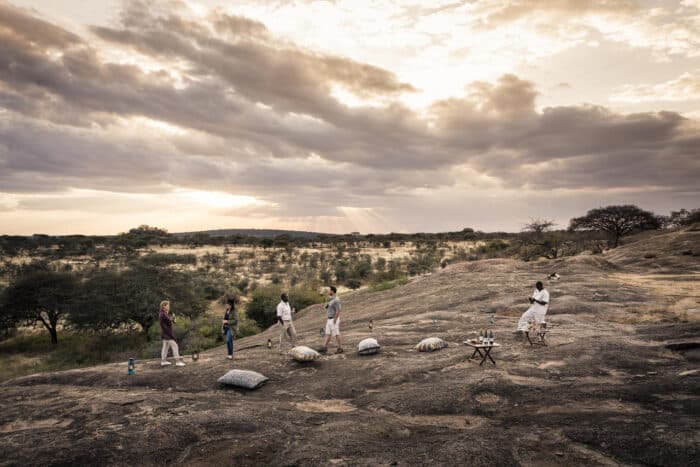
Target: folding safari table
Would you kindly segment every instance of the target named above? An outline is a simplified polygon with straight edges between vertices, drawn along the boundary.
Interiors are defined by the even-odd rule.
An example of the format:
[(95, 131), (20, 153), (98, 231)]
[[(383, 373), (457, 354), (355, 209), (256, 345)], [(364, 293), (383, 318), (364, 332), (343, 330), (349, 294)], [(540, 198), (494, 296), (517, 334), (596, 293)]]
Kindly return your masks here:
[(495, 343), (491, 343), (487, 344), (476, 341), (467, 340), (462, 343), (475, 349), (474, 351), (468, 360), (471, 360), (475, 358), (481, 357), (481, 361), (479, 365), (481, 366), (488, 358), (495, 367), (495, 362), (490, 353), (493, 347), (501, 347), (501, 344)]
[(531, 325), (529, 329), (525, 331), (525, 335), (530, 346), (536, 345), (547, 346), (546, 338), (548, 332), (552, 329), (545, 321), (539, 325), (535, 324)]

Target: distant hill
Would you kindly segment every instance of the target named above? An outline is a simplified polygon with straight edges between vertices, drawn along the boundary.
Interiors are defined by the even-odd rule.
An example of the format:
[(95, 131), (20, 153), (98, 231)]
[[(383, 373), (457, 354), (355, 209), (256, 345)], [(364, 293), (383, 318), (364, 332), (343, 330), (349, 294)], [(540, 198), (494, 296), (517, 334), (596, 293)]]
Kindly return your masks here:
[(664, 273), (700, 271), (700, 226), (695, 225), (661, 232), (655, 231), (644, 232), (635, 236), (627, 237), (622, 246), (605, 252), (604, 256), (606, 260), (629, 269), (635, 268), (645, 271), (652, 270), (657, 273)]
[(328, 234), (316, 232), (286, 230), (266, 229), (215, 229), (217, 230), (212, 230), (189, 232), (173, 233), (172, 235), (179, 237), (189, 236), (200, 233), (206, 234), (213, 237), (234, 236), (238, 235), (243, 236), (259, 238), (274, 238), (283, 235), (293, 238), (313, 239), (322, 236), (331, 236), (335, 234)]

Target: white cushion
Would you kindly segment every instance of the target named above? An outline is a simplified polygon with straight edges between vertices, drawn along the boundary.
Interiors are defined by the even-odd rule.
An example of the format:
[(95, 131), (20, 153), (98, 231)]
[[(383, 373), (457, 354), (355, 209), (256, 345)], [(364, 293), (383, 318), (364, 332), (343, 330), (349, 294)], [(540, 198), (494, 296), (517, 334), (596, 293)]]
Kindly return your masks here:
[(380, 350), (380, 346), (375, 338), (367, 338), (363, 340), (358, 344), (358, 351), (360, 355), (367, 355), (376, 354)]
[(418, 344), (414, 347), (419, 351), (424, 352), (429, 352), (441, 349), (448, 346), (448, 343), (440, 338), (436, 337), (430, 337), (432, 338), (427, 338), (423, 340)]
[(261, 374), (253, 371), (235, 369), (228, 372), (217, 380), (219, 383), (249, 389), (257, 389), (270, 379)]
[(306, 346), (298, 346), (293, 348), (288, 352), (291, 357), (295, 360), (299, 362), (306, 362), (313, 361), (319, 358), (320, 354), (316, 351)]

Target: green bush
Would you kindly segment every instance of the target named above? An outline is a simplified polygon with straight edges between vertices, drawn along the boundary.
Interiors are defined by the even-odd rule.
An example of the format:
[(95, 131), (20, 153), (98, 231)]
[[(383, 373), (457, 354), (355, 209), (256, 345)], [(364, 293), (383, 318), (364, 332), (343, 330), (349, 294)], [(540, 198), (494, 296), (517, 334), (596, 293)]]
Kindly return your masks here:
[(323, 303), (326, 298), (315, 289), (307, 286), (302, 285), (294, 288), (289, 292), (290, 303), (299, 311), (300, 311), (309, 306), (319, 303)]
[(207, 283), (203, 286), (202, 291), (205, 299), (210, 300), (214, 300), (221, 296), (224, 292), (223, 287), (219, 284)]
[(246, 313), (239, 311), (239, 322), (237, 336), (239, 338), (241, 338), (257, 334), (261, 332), (261, 330), (256, 323), (256, 322), (247, 316)]
[(139, 258), (141, 263), (151, 266), (167, 266), (175, 264), (188, 265), (197, 265), (197, 257), (193, 254), (183, 254), (183, 255), (172, 253), (151, 253)]
[[(279, 285), (272, 284), (265, 286), (259, 287), (254, 291), (246, 309), (247, 316), (254, 321), (260, 328), (264, 329), (270, 326), (276, 322), (276, 308), (283, 290)], [(288, 292), (291, 305), (298, 310), (302, 310), (310, 305), (323, 302), (323, 296), (312, 288), (304, 286), (297, 286)]]
[(408, 262), (407, 267), (408, 273), (412, 276), (420, 274), (431, 271), (433, 267), (438, 264), (438, 259), (434, 256), (430, 254), (426, 253), (427, 254), (419, 254), (410, 258)]
[(252, 294), (251, 299), (246, 309), (247, 316), (257, 322), (257, 325), (264, 329), (275, 323), (276, 319), (276, 306), (279, 302), (282, 289), (277, 285), (273, 285), (262, 286), (255, 289)]
[(479, 247), (478, 252), (486, 257), (498, 257), (502, 256), (505, 250), (509, 248), (509, 243), (499, 239), (490, 241), (486, 244)]
[(375, 283), (370, 286), (370, 291), (377, 292), (391, 289), (399, 285), (403, 285), (409, 282), (409, 278), (404, 276), (394, 280), (383, 281)]

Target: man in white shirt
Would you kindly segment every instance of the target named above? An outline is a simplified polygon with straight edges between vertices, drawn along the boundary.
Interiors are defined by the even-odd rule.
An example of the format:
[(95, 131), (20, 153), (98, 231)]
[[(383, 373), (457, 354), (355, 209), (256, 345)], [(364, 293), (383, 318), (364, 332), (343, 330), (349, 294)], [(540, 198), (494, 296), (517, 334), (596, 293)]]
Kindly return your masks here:
[(549, 293), (543, 286), (542, 282), (538, 281), (536, 284), (536, 288), (533, 294), (529, 299), (531, 305), (525, 313), (521, 317), (518, 324), (516, 332), (523, 332), (528, 330), (528, 322), (534, 319), (535, 323), (540, 324), (545, 322), (545, 318), (548, 308), (550, 298)]
[(276, 316), (277, 314), (277, 319), (281, 326), (278, 349), (281, 353), (283, 339), (285, 339), (286, 334), (289, 332), (292, 342), (292, 347), (296, 346), (296, 332), (292, 320), (292, 309), (289, 303), (288, 295), (284, 292), (281, 296), (281, 300), (277, 307)]

